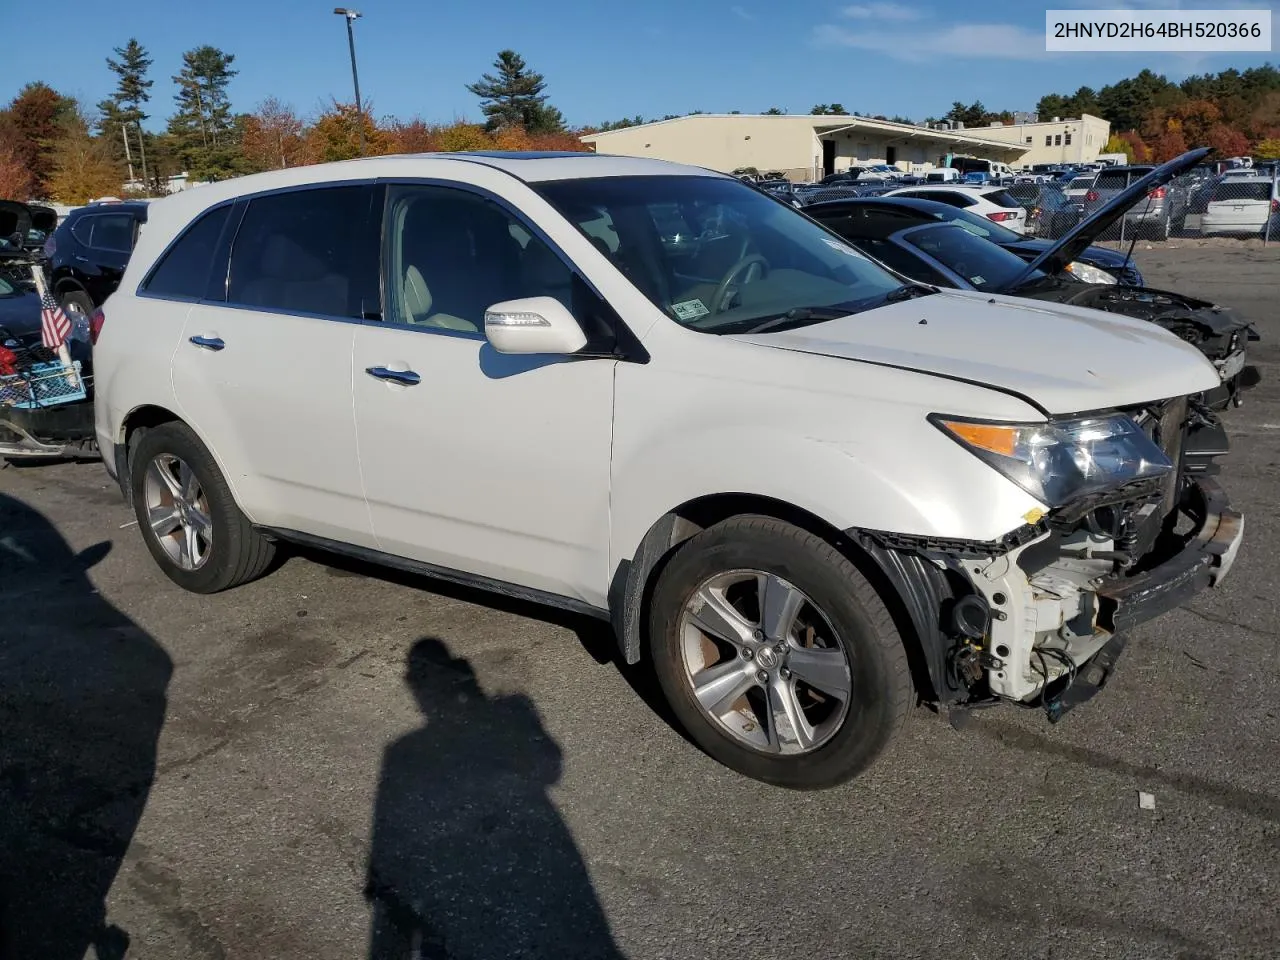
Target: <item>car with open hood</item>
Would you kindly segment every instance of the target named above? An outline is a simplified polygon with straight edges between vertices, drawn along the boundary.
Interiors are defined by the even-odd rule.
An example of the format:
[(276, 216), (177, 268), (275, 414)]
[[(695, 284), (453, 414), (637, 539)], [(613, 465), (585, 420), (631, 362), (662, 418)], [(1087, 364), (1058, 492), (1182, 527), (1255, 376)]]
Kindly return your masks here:
[(95, 337), (96, 431), (104, 462), (137, 516), (139, 534), (164, 575), (191, 592), (214, 593), (265, 575), (280, 544), (300, 543), (573, 611), (611, 625), (626, 663), (650, 660), (673, 715), (708, 754), (746, 776), (795, 788), (825, 788), (859, 773), (885, 748), (919, 699), (955, 710), (1012, 701), (1058, 718), (1104, 686), (1132, 629), (1227, 577), (1243, 536), (1243, 522), (1209, 472), (1218, 451), (1202, 442), (1205, 417), (1192, 399), (1219, 384), (1219, 373), (1195, 346), (1152, 323), (1062, 304), (909, 283), (791, 206), (727, 175), (662, 161), (591, 154), (485, 152), (381, 157), (294, 168), (219, 182), (156, 201)]
[[(1243, 390), (1257, 382), (1257, 370), (1247, 365), (1247, 344), (1260, 338), (1252, 324), (1232, 308), (1184, 294), (1104, 278), (1077, 267), (1095, 239), (1111, 227), (1134, 205), (1201, 160), (1208, 148), (1191, 151), (1148, 172), (1054, 242), (1047, 243), (1032, 257), (988, 240), (958, 222), (914, 223), (904, 216), (886, 216), (869, 206), (821, 205), (804, 210), (855, 246), (905, 276), (920, 283), (1025, 298), (1119, 314), (1155, 323), (1200, 348), (1220, 372), (1220, 383), (1203, 398), (1213, 410), (1240, 403)], [(1122, 256), (1127, 264), (1133, 246)]]

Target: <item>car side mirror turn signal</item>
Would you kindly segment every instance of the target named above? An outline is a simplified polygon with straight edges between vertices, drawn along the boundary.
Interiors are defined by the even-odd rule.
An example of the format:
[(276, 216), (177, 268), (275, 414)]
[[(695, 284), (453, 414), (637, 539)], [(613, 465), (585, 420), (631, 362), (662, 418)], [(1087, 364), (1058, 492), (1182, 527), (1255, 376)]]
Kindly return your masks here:
[(587, 345), (587, 337), (568, 309), (559, 301), (551, 297), (541, 296), (505, 301), (490, 306), (485, 313), (485, 336), (498, 352), (505, 354), (574, 354)]

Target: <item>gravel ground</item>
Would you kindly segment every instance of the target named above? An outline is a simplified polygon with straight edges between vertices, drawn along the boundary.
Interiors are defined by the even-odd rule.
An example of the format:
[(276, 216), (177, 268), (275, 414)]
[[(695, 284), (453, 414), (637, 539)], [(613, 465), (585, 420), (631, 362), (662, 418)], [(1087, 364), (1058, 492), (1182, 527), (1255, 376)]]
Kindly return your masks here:
[[(1266, 380), (1228, 420), (1236, 443), (1223, 480), (1249, 524), (1238, 566), (1222, 589), (1138, 631), (1109, 689), (1053, 728), (1038, 713), (996, 709), (960, 732), (920, 709), (893, 750), (857, 782), (829, 792), (799, 795), (742, 780), (698, 753), (654, 711), (644, 679), (619, 671), (598, 628), (533, 608), (335, 561), (297, 557), (264, 580), (216, 598), (185, 595), (158, 573), (99, 464), (71, 464), (0, 470), (0, 928), (0, 956), (80, 959), (92, 939), (101, 958), (349, 958), (363, 956), (721, 958), (843, 957), (1198, 958), (1275, 957), (1280, 947), (1280, 657), (1277, 653), (1280, 429), (1280, 247), (1179, 241), (1134, 251), (1152, 283), (1220, 299), (1254, 316), (1265, 339), (1253, 349)], [(388, 935), (408, 916), (423, 934), (419, 948)], [(366, 890), (397, 890), (373, 917)], [(1155, 810), (1140, 809), (1139, 791), (1155, 795)]]

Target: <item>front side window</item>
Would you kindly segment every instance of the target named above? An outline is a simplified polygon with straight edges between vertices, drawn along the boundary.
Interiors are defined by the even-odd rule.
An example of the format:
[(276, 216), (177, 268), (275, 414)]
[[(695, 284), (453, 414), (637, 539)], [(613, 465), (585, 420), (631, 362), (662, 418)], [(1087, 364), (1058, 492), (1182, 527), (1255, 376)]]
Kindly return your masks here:
[[(1022, 259), (1001, 247), (952, 224), (940, 224), (920, 228), (904, 235), (904, 241), (929, 256), (963, 278), (978, 290), (998, 290), (1005, 287), (1025, 271), (1026, 264)], [(1037, 270), (1031, 279), (1043, 277)]]
[[(532, 228), (502, 205), (471, 191), (441, 186), (405, 185), (388, 188), (383, 259), (386, 273), (387, 322), (425, 328), (483, 334), (485, 310), (497, 302), (534, 297), (551, 297), (565, 306), (585, 330), (589, 350), (611, 350), (618, 323), (616, 316), (585, 282)], [(611, 223), (604, 217), (588, 225), (599, 244), (617, 243)]]
[(335, 317), (375, 319), (381, 316), (377, 263), (377, 245), (367, 234), (373, 190), (370, 186), (358, 185), (304, 189), (252, 198), (240, 224), (232, 251), (226, 301), (233, 305)]
[(745, 185), (725, 178), (697, 176), (643, 176), (576, 179), (533, 184), (534, 188), (589, 239), (654, 304), (676, 322), (696, 330), (713, 333), (741, 332), (759, 327), (815, 322), (877, 306), (902, 283), (828, 230)]
[(144, 283), (142, 289), (149, 294), (163, 297), (200, 298), (204, 296), (209, 283), (211, 267), (218, 244), (231, 207), (225, 205), (207, 212), (195, 221), (167, 251)]

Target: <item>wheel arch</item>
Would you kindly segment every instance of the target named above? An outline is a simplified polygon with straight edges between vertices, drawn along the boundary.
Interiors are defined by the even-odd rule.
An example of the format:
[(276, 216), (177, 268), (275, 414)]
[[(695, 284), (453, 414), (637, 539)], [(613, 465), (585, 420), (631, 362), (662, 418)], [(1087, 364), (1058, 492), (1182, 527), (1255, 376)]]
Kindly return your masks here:
[(171, 422), (184, 422), (179, 415), (161, 405), (145, 404), (134, 408), (122, 418), (116, 437), (115, 452), (116, 478), (126, 502), (132, 507), (131, 460), (131, 449), (140, 435), (147, 430)]
[(654, 588), (665, 565), (682, 543), (711, 526), (735, 516), (760, 515), (790, 523), (828, 542), (850, 560), (875, 589), (888, 608), (904, 644), (918, 696), (924, 701), (937, 702), (946, 685), (937, 629), (931, 629), (939, 612), (929, 604), (946, 602), (945, 576), (930, 576), (930, 565), (916, 557), (914, 565), (897, 551), (885, 550), (860, 540), (856, 531), (844, 531), (807, 509), (773, 497), (748, 493), (722, 493), (702, 496), (682, 503), (663, 514), (649, 527), (631, 559), (619, 562), (609, 586), (609, 605), (612, 624), (624, 663), (635, 665), (643, 659), (648, 645), (646, 616)]

